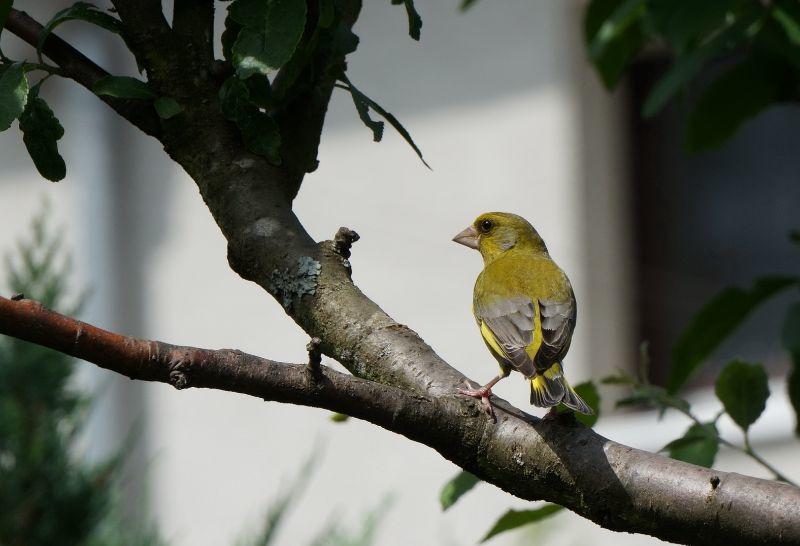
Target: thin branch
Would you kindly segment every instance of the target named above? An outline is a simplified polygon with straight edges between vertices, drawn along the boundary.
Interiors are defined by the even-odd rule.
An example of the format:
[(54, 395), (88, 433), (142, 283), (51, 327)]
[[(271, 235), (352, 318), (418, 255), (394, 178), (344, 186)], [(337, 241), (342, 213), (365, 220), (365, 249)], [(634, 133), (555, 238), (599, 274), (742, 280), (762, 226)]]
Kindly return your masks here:
[[(744, 436), (744, 448), (735, 445), (735, 448), (750, 456), (752, 458), (775, 476), (775, 479), (798, 487), (797, 483), (791, 480), (778, 470), (770, 463), (764, 459), (754, 451), (750, 443), (749, 434), (746, 430)], [(724, 443), (730, 447), (731, 443), (723, 440)]]
[[(750, 444), (748, 433), (745, 430), (744, 439), (744, 447), (738, 445), (724, 438), (717, 433), (716, 437), (720, 444), (724, 445), (730, 449), (740, 452), (752, 458), (774, 476), (776, 480), (782, 481), (795, 487), (800, 487), (797, 483), (788, 478), (767, 461), (755, 452)], [(701, 428), (706, 425), (689, 410), (684, 407), (677, 405), (671, 405), (672, 408), (677, 410), (685, 415)], [(723, 411), (715, 417), (714, 422), (725, 412)]]
[[(42, 50), (45, 56), (49, 57), (60, 69), (63, 74), (91, 91), (98, 80), (110, 74), (54, 33), (50, 33), (44, 42)], [(126, 100), (107, 96), (98, 97), (113, 108), (118, 114), (149, 135), (158, 136), (161, 132), (159, 120), (151, 104), (145, 101)], [(36, 47), (44, 30), (43, 26), (22, 11), (12, 9), (4, 27), (30, 45)]]
[(47, 310), (30, 300), (14, 301), (0, 297), (0, 332), (64, 352), (133, 378), (168, 383), (180, 389), (190, 387), (213, 388), (251, 395), (264, 399), (323, 408), (361, 418), (433, 448), (458, 465), (524, 499), (554, 501), (610, 529), (651, 534), (672, 541), (695, 544), (800, 544), (800, 489), (785, 484), (702, 468), (623, 446), (603, 438), (586, 428), (536, 420), (498, 400), (498, 424), (490, 424), (478, 407), (456, 397), (435, 397), (417, 394), (339, 373), (320, 365), (318, 374), (309, 374), (306, 364), (284, 364), (226, 349), (218, 351), (177, 346), (121, 336)]
[(120, 335), (54, 312), (31, 300), (0, 298), (0, 333), (38, 344), (95, 364), (133, 379), (168, 383), (179, 389), (191, 387), (216, 389), (246, 394), (267, 400), (316, 407), (357, 417), (387, 427), (401, 415), (417, 412), (420, 405), (434, 406), (431, 400), (396, 389), (335, 371), (317, 362), (313, 380), (309, 377), (308, 364), (290, 364), (273, 361), (230, 349), (210, 350), (139, 339)]

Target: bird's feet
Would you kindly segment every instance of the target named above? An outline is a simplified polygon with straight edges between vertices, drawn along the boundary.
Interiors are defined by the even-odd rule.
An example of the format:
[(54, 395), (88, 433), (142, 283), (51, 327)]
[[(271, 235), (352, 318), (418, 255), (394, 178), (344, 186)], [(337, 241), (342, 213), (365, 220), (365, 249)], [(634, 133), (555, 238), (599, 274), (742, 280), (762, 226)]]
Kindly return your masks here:
[(575, 416), (575, 412), (571, 410), (559, 410), (559, 406), (553, 406), (541, 419), (542, 422), (553, 422), (565, 425), (569, 425), (577, 423)]
[(551, 421), (555, 421), (559, 419), (560, 415), (559, 410), (558, 412), (557, 406), (552, 406), (549, 410), (542, 418), (542, 421), (548, 422)]
[(482, 405), (485, 411), (492, 421), (496, 421), (494, 410), (490, 398), (493, 394), (490, 386), (486, 386), (474, 389), (468, 380), (465, 380), (465, 384), (468, 388), (461, 388), (457, 390), (459, 394), (470, 397), (480, 399)]

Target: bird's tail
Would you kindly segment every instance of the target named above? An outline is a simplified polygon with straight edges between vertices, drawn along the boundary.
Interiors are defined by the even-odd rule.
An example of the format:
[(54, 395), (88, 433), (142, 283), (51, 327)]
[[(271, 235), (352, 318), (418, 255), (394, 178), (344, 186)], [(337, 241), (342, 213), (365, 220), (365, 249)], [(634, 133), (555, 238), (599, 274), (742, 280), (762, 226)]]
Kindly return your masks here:
[(531, 380), (531, 392), (530, 403), (539, 407), (552, 407), (562, 403), (567, 407), (578, 412), (589, 415), (595, 413), (588, 405), (574, 390), (569, 384), (564, 376), (560, 363), (555, 363), (543, 373), (537, 373)]

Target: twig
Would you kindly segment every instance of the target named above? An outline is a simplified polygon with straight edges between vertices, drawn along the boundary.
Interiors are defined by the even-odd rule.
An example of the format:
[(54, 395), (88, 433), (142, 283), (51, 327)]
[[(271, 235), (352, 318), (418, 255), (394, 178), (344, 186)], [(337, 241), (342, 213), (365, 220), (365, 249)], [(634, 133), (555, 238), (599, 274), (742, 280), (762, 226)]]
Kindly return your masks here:
[(321, 340), (317, 337), (312, 337), (306, 347), (308, 354), (307, 370), (315, 376), (319, 374), (321, 366), (321, 349), (320, 351)]
[[(717, 432), (716, 438), (719, 443), (729, 448), (747, 455), (752, 458), (766, 469), (773, 474), (776, 480), (787, 483), (796, 487), (800, 487), (797, 483), (788, 478), (760, 456), (753, 450), (750, 444), (748, 432), (745, 432), (744, 439), (744, 447), (735, 444), (722, 437)], [(705, 424), (689, 410), (675, 405), (670, 406), (687, 416), (696, 424), (701, 427)], [(722, 415), (720, 414), (715, 419), (715, 421)]]

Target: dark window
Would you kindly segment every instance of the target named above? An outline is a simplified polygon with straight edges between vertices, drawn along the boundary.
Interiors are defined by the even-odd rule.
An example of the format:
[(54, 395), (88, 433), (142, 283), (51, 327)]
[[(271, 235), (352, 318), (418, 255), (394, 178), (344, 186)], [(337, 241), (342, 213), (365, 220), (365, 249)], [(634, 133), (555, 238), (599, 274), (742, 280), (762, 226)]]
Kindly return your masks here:
[[(631, 145), (634, 218), (640, 339), (650, 341), (654, 382), (665, 381), (672, 346), (693, 314), (720, 290), (729, 285), (749, 286), (755, 277), (767, 274), (800, 274), (800, 247), (789, 242), (789, 231), (800, 228), (800, 107), (791, 104), (770, 109), (744, 125), (733, 139), (714, 151), (690, 155), (684, 148), (685, 119), (693, 96), (678, 100), (653, 120), (643, 120), (639, 114), (643, 101), (668, 64), (662, 60), (649, 60), (638, 63), (631, 76)], [(710, 384), (722, 364), (735, 357), (766, 363), (771, 373), (784, 374), (789, 362), (780, 347), (780, 329), (785, 311), (796, 292), (764, 305), (739, 328), (733, 339), (725, 343), (699, 375), (696, 384)]]

